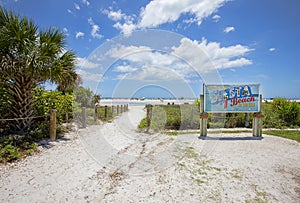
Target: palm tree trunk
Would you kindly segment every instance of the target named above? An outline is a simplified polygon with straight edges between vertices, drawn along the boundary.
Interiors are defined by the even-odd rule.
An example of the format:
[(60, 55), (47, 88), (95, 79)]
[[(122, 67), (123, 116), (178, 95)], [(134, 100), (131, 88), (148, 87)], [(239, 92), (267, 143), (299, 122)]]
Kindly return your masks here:
[(23, 134), (28, 131), (29, 128), (32, 120), (33, 110), (33, 106), (34, 102), (32, 90), (34, 86), (35, 86), (30, 77), (31, 76), (21, 76), (21, 74), (14, 78), (12, 86), (10, 87), (10, 91), (12, 95), (12, 104), (11, 113), (13, 117), (17, 119), (10, 123), (12, 124), (10, 126), (12, 131), (16, 133)]

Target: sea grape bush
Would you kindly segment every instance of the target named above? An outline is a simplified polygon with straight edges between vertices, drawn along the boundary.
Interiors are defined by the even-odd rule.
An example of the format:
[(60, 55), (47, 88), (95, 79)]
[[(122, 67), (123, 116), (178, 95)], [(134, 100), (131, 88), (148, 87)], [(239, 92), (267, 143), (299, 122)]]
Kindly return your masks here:
[(70, 117), (72, 114), (73, 107), (72, 106), (74, 98), (74, 96), (70, 94), (64, 94), (60, 91), (46, 91), (42, 89), (38, 88), (34, 89), (35, 93), (36, 105), (35, 112), (36, 110), (36, 115), (41, 115), (39, 116), (45, 115), (49, 115), (51, 109), (56, 109), (56, 113), (57, 119), (60, 123), (64, 122), (66, 118), (66, 116), (67, 112)]
[(268, 104), (265, 104), (263, 109), (265, 117), (264, 122), (264, 126), (267, 127), (273, 127), (277, 128), (288, 127), (296, 127), (300, 126), (300, 104), (299, 104), (295, 101), (288, 101), (287, 99), (283, 98), (275, 98), (272, 103)]

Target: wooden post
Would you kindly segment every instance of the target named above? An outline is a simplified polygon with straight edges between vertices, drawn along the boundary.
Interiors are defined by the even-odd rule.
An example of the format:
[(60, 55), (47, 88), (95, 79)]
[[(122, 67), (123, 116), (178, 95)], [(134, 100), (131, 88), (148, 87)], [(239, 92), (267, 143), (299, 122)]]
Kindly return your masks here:
[(261, 137), (262, 135), (262, 118), (264, 117), (261, 111), (262, 101), (262, 95), (260, 95), (259, 107), (260, 111), (256, 113), (253, 113), (253, 122), (252, 126), (253, 124), (252, 130), (253, 128), (253, 136), (256, 137)]
[(95, 105), (94, 114), (94, 120), (97, 121), (98, 119), (98, 105)]
[(249, 121), (250, 117), (249, 113), (246, 113), (245, 116), (245, 127), (248, 128), (249, 126)]
[(104, 115), (105, 113), (104, 118), (105, 116), (105, 121), (109, 120), (108, 119), (108, 107), (109, 106), (105, 105), (105, 110)]
[(204, 113), (204, 95), (200, 95), (200, 136), (207, 136), (207, 125), (208, 115), (205, 111)]
[(112, 107), (112, 117), (116, 116), (115, 115), (115, 106), (112, 105), (111, 109)]
[(121, 105), (121, 115), (123, 112), (123, 105)]
[(85, 128), (86, 128), (86, 107), (82, 107), (82, 127)]
[(52, 141), (56, 140), (56, 109), (51, 109), (50, 114), (50, 138)]
[(121, 114), (120, 113), (120, 108), (118, 104), (117, 106), (117, 115)]
[(149, 104), (147, 106), (146, 104), (147, 111), (146, 115), (147, 123), (147, 132), (149, 132), (151, 123), (152, 113), (152, 106), (153, 105)]

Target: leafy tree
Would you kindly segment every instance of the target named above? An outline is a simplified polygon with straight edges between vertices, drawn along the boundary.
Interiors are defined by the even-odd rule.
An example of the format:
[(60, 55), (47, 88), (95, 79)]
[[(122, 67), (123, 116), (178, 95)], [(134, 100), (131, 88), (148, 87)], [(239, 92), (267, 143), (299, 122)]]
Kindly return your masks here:
[(34, 114), (33, 108), (35, 102), (32, 90), (39, 85), (47, 81), (60, 84), (65, 88), (69, 85), (73, 84), (77, 76), (74, 69), (75, 59), (76, 57), (73, 51), (66, 50), (65, 35), (57, 29), (52, 29), (42, 30), (37, 27), (32, 20), (30, 20), (25, 17), (21, 17), (0, 7), (0, 70), (2, 74), (0, 84), (6, 84), (5, 89), (9, 94), (11, 98), (10, 100), (11, 104), (10, 108), (8, 109), (11, 113), (10, 117), (14, 118), (18, 118), (11, 126), (13, 131), (23, 133), (29, 129), (32, 120), (31, 118)]
[(94, 94), (93, 99), (94, 104), (101, 102), (100, 101), (101, 96), (98, 94)]
[(77, 102), (81, 104), (81, 107), (92, 107), (93, 105), (93, 91), (88, 88), (85, 88), (81, 86), (79, 87), (74, 90), (75, 100)]

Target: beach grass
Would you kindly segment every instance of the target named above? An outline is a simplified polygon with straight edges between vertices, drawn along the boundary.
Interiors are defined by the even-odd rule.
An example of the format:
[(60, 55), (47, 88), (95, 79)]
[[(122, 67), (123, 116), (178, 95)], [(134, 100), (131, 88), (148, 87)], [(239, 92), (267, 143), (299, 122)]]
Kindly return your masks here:
[(289, 139), (294, 140), (298, 142), (300, 142), (300, 131), (298, 130), (263, 130), (263, 134), (271, 135), (280, 137)]

